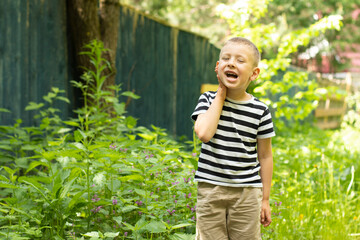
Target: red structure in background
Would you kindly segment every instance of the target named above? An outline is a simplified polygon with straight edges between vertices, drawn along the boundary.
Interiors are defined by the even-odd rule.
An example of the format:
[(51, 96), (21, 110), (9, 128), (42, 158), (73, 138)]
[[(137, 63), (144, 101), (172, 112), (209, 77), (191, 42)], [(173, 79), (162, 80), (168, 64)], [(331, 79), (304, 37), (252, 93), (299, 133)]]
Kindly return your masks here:
[(360, 44), (352, 44), (352, 46), (350, 46), (342, 52), (339, 52), (339, 55), (341, 58), (345, 58), (350, 60), (350, 67), (344, 71), (349, 72), (353, 72), (360, 73)]
[[(341, 62), (347, 62), (348, 67), (340, 71), (343, 72), (360, 73), (360, 44), (352, 44), (341, 51), (339, 49), (337, 58), (338, 57)], [(298, 62), (295, 64), (312, 72), (329, 73), (333, 73), (338, 71), (333, 69), (330, 58), (326, 55), (322, 55), (320, 59), (310, 58), (312, 59), (298, 59)]]
[[(355, 73), (356, 75), (360, 75), (360, 43), (353, 43), (346, 47), (341, 49), (337, 49), (337, 56), (322, 55), (319, 60), (319, 57), (315, 58), (300, 58), (294, 61), (293, 64), (306, 69), (309, 71), (314, 72), (327, 73), (346, 72)], [(360, 17), (360, 9), (355, 9), (351, 14), (351, 19), (355, 21)], [(358, 32), (360, 29), (358, 26), (353, 23), (348, 23), (347, 28), (351, 28), (353, 32)], [(336, 69), (333, 65), (334, 61), (341, 63), (346, 63), (346, 67), (341, 69)], [(320, 10), (317, 14), (319, 18), (323, 18)], [(337, 37), (340, 38), (340, 36)]]

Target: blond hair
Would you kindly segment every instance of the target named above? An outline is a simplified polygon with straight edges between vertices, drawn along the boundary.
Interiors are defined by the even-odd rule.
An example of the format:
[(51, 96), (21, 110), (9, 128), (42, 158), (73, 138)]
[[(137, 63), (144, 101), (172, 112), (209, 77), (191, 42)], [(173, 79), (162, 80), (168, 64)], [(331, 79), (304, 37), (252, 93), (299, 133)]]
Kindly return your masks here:
[[(233, 37), (226, 41), (224, 45), (225, 46), (232, 43), (241, 44), (247, 46), (248, 46), (252, 49), (254, 58), (254, 66), (256, 66), (257, 67), (261, 59), (261, 56), (259, 51), (255, 44), (249, 40), (245, 38), (241, 37)], [(221, 56), (221, 51), (220, 54)]]

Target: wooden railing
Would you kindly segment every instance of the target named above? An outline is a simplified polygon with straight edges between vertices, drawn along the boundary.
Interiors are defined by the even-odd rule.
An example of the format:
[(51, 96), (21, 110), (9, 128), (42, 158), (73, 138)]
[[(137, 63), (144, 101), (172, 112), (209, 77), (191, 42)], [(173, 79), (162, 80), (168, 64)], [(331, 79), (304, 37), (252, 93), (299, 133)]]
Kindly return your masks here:
[(324, 87), (331, 86), (335, 86), (346, 91), (346, 94), (346, 95), (341, 95), (340, 96), (332, 95), (327, 96), (319, 100), (318, 106), (315, 110), (314, 114), (316, 119), (315, 125), (322, 129), (332, 129), (340, 127), (343, 117), (347, 110), (346, 96), (349, 92), (350, 94), (352, 81), (351, 73), (346, 73), (345, 78), (336, 78), (332, 75), (318, 75), (318, 81), (320, 85)]

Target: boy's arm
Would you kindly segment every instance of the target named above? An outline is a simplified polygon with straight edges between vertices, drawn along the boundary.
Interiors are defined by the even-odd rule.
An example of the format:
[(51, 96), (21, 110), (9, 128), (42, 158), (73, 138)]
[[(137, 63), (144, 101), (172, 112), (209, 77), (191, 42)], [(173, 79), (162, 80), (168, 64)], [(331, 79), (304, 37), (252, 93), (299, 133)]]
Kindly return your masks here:
[(257, 139), (257, 143), (258, 157), (261, 167), (260, 171), (260, 175), (262, 180), (263, 188), (263, 197), (261, 211), (261, 223), (266, 227), (270, 225), (271, 221), (271, 213), (269, 200), (273, 168), (273, 158), (272, 153), (271, 138), (267, 138), (265, 139)]
[[(216, 131), (217, 127), (219, 121), (223, 106), (226, 95), (227, 90), (223, 83), (221, 81), (218, 75), (217, 75), (219, 83), (219, 85), (216, 96), (214, 100), (206, 112), (202, 114), (198, 115), (194, 128), (195, 132), (199, 138), (202, 142), (209, 142), (214, 135)], [(215, 70), (217, 73), (217, 68)]]

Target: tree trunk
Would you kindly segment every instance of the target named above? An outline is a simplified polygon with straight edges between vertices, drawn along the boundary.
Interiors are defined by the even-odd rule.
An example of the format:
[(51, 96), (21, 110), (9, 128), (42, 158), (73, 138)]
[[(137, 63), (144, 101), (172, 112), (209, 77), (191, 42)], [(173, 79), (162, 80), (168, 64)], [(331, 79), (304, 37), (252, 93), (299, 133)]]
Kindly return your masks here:
[(118, 0), (67, 0), (67, 9), (68, 23), (70, 30), (71, 39), (74, 47), (74, 60), (76, 67), (76, 76), (78, 80), (84, 71), (81, 67), (85, 67), (90, 69), (94, 69), (89, 62), (89, 58), (85, 55), (78, 54), (85, 49), (82, 48), (91, 41), (95, 39), (100, 40), (104, 43), (104, 47), (109, 49), (109, 52), (106, 52), (103, 57), (111, 63), (112, 71), (108, 69), (103, 73), (109, 76), (103, 86), (103, 88), (115, 84), (115, 79), (116, 69), (115, 69), (117, 42), (119, 22), (119, 15), (120, 13)]
[(100, 0), (100, 29), (101, 39), (104, 44), (105, 49), (106, 48), (110, 50), (105, 53), (105, 58), (108, 59), (111, 65), (112, 71), (104, 72), (109, 76), (107, 80), (104, 84), (103, 87), (111, 86), (115, 85), (116, 65), (115, 66), (116, 60), (116, 55), (118, 35), (119, 23), (120, 10), (119, 9), (119, 0)]

